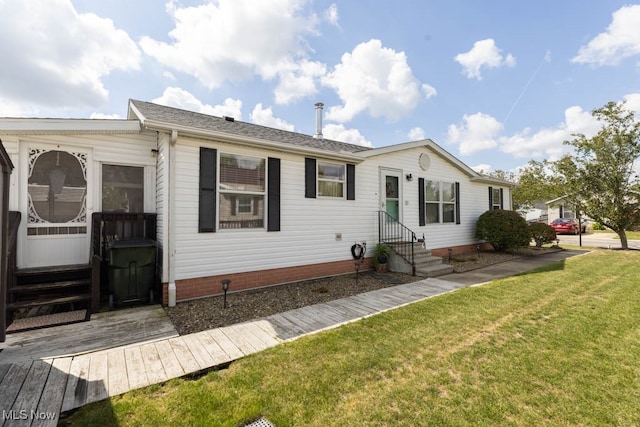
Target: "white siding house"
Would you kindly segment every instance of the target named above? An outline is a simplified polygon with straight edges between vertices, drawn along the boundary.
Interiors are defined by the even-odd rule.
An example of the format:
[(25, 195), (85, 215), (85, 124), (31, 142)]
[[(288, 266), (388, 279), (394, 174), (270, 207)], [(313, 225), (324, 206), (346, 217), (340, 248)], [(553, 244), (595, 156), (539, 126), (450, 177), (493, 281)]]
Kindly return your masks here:
[[(158, 189), (158, 213), (164, 249), (163, 282), (166, 286), (165, 303), (220, 293), (222, 279), (232, 279), (232, 289), (236, 290), (352, 271), (351, 245), (368, 241), (370, 250), (378, 240), (378, 211), (386, 211), (425, 239), (427, 248), (437, 252), (453, 247), (460, 251), (476, 246), (475, 223), (481, 213), (494, 208), (511, 209), (510, 184), (478, 174), (429, 139), (377, 149), (372, 149), (236, 121), (230, 118), (218, 118), (138, 101), (130, 101), (129, 119), (139, 119), (143, 128), (158, 132), (160, 158), (157, 176), (170, 178), (158, 183), (168, 190)], [(438, 193), (456, 200), (430, 200), (425, 188), (429, 184), (438, 186)], [(387, 187), (394, 185), (395, 197), (388, 198)], [(227, 178), (230, 168), (237, 170), (236, 178)], [(426, 217), (431, 212), (438, 217)]]
[[(352, 244), (368, 242), (369, 253), (378, 240), (379, 211), (385, 212), (416, 233), (435, 254), (452, 248), (458, 252), (475, 248), (475, 221), (486, 209), (511, 209), (511, 184), (477, 173), (429, 139), (375, 149), (265, 127), (133, 100), (129, 102), (128, 120), (0, 119), (0, 135), (16, 169), (11, 178), (9, 209), (22, 212), (18, 244), (18, 268), (90, 263), (91, 214), (111, 209), (156, 214), (159, 267), (164, 304), (221, 293), (221, 279), (229, 278), (234, 291), (353, 271)], [(49, 180), (65, 166), (66, 180), (59, 188), (44, 178), (35, 179), (42, 167)], [(366, 259), (363, 268), (371, 268), (370, 259)]]

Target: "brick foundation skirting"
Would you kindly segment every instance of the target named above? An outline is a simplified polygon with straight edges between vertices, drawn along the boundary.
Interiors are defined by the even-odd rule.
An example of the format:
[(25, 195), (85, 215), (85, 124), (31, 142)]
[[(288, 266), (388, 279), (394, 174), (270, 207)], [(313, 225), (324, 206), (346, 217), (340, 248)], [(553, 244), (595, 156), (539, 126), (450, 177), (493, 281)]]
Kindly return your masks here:
[[(183, 301), (222, 294), (221, 280), (226, 279), (231, 280), (229, 292), (234, 292), (311, 279), (336, 275), (354, 273), (354, 260), (350, 259), (342, 261), (292, 267), (252, 271), (180, 280), (176, 280), (176, 301)], [(453, 255), (471, 252), (475, 252), (477, 248), (476, 244), (451, 247)], [(439, 248), (431, 250), (433, 256), (448, 257), (448, 248)], [(370, 257), (363, 261), (360, 270), (364, 271), (372, 268), (372, 261)], [(164, 306), (168, 303), (168, 284), (164, 282), (162, 292)], [(486, 242), (480, 245), (480, 250), (491, 250), (492, 246)]]
[[(226, 279), (230, 280), (229, 292), (234, 292), (299, 281), (317, 278), (351, 273), (355, 272), (354, 261), (350, 258), (349, 260), (308, 265), (228, 274), (180, 280), (176, 280), (176, 301), (182, 301), (222, 294), (221, 280)], [(361, 263), (360, 272), (373, 268), (371, 258), (367, 258)], [(162, 291), (163, 305), (168, 304), (168, 283), (163, 283)]]

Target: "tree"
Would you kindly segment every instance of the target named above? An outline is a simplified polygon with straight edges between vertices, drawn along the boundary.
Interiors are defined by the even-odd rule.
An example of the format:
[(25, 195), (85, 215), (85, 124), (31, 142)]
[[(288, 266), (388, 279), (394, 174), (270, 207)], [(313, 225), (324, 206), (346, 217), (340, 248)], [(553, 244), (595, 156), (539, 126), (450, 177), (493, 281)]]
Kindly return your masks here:
[(593, 116), (599, 121), (603, 122), (603, 127), (595, 136), (588, 138), (582, 134), (573, 135), (574, 139), (564, 143), (573, 147), (575, 154), (566, 156), (551, 164), (556, 173), (552, 184), (563, 189), (565, 199), (576, 205), (576, 210), (611, 229), (619, 235), (623, 250), (628, 248), (626, 231), (640, 224), (640, 195), (636, 190), (640, 184), (640, 180), (634, 169), (634, 164), (640, 156), (640, 122), (636, 121), (633, 111), (625, 110), (625, 103), (617, 104), (609, 101), (605, 106), (593, 111)]
[(533, 208), (536, 203), (543, 202), (559, 197), (563, 194), (561, 190), (557, 188), (555, 184), (549, 177), (551, 170), (549, 162), (545, 161), (540, 162), (532, 160), (517, 173), (511, 171), (507, 172), (500, 170), (493, 171), (487, 174), (489, 176), (511, 182), (516, 184), (512, 194), (513, 209), (517, 211), (525, 211), (528, 209)]
[(514, 209), (519, 210), (524, 210), (533, 208), (536, 203), (549, 201), (563, 195), (563, 192), (550, 177), (551, 167), (548, 161), (539, 162), (531, 159), (528, 164), (521, 169), (517, 181), (517, 185), (513, 191), (513, 201)]

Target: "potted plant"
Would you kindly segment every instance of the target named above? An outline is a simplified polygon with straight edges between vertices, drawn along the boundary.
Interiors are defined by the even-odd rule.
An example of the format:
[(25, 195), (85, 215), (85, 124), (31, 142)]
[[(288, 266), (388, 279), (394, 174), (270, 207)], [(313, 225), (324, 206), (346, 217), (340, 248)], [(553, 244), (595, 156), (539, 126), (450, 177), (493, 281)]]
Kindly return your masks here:
[(379, 242), (375, 247), (373, 253), (373, 263), (376, 268), (376, 272), (387, 272), (387, 263), (391, 252), (390, 248), (386, 245)]

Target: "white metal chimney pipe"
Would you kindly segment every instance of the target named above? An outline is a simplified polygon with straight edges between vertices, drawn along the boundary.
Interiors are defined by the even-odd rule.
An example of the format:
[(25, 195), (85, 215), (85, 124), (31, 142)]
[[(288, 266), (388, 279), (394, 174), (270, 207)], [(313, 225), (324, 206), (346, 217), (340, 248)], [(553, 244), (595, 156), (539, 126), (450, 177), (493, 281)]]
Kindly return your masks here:
[(323, 139), (322, 128), (322, 120), (323, 108), (324, 104), (320, 102), (319, 102), (315, 104), (316, 110), (316, 131), (313, 137), (317, 139)]

